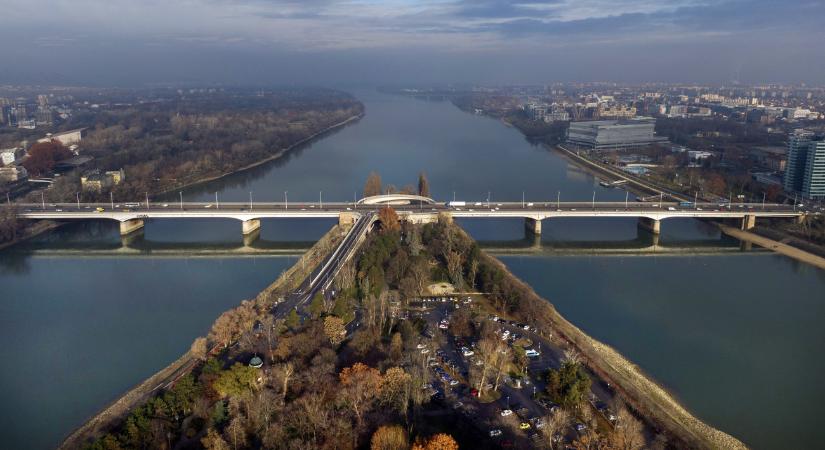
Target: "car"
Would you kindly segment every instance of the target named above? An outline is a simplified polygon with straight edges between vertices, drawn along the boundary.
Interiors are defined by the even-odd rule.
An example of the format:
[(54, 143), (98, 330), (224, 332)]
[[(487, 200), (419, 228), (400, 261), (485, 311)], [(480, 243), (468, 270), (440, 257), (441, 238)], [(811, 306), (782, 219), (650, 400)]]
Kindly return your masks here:
[(98, 207), (94, 210), (97, 212), (104, 212), (104, 208)]
[(422, 349), (426, 348), (426, 344), (420, 343), (415, 347), (418, 349)]
[(534, 349), (529, 349), (525, 351), (525, 355), (528, 357), (536, 357), (540, 356), (540, 353)]
[(463, 403), (460, 401), (458, 401), (454, 403), (453, 406), (454, 409), (459, 409), (463, 407)]
[(470, 395), (474, 397), (478, 397), (479, 393), (479, 392), (476, 388), (472, 388), (470, 391)]
[(57, 212), (63, 212), (63, 209), (58, 208), (54, 210)]
[(489, 436), (492, 437), (498, 437), (502, 435), (502, 430), (498, 429), (493, 429), (489, 431)]
[(163, 206), (162, 207), (166, 208), (166, 207), (170, 206), (169, 205), (165, 203), (161, 205)]
[(427, 389), (431, 389), (432, 387), (433, 386), (429, 383), (423, 383), (422, 385), (422, 389), (426, 390)]
[(439, 329), (448, 329), (448, 324), (444, 323), (440, 323), (438, 326)]
[(509, 409), (505, 409), (501, 411), (500, 414), (503, 417), (507, 417), (512, 415), (513, 413), (513, 411)]
[(522, 430), (529, 430), (531, 427), (530, 423), (526, 422), (521, 422), (519, 426), (519, 429)]
[(429, 353), (429, 349), (425, 348), (423, 350), (422, 348), (420, 352), (421, 354), (425, 354)]
[(459, 384), (459, 381), (455, 380), (456, 379), (452, 379), (449, 381), (449, 385), (451, 386), (455, 386)]
[(205, 208), (212, 208), (213, 206), (212, 204), (208, 204), (203, 207)]
[(586, 425), (581, 423), (577, 423), (575, 426), (575, 430), (579, 432), (581, 432), (587, 429), (587, 427)]
[(676, 211), (676, 208), (671, 206), (669, 206), (668, 209), (670, 211)]

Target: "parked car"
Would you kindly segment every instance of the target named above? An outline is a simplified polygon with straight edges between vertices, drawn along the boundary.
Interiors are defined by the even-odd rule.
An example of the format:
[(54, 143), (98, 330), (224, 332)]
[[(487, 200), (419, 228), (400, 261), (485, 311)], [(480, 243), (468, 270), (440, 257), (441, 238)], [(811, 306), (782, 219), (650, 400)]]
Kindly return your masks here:
[(512, 415), (513, 413), (513, 411), (509, 409), (505, 409), (501, 411), (500, 414), (502, 417), (506, 417)]
[(489, 436), (492, 437), (498, 437), (502, 435), (502, 430), (498, 429), (493, 429), (489, 431)]

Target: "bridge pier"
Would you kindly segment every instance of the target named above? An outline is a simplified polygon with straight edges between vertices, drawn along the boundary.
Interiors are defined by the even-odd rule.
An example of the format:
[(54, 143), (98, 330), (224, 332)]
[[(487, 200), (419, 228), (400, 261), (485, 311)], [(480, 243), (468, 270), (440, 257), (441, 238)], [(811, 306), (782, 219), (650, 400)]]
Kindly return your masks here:
[(243, 235), (248, 235), (253, 233), (259, 230), (261, 226), (260, 219), (251, 219), (242, 221), (242, 231)]
[(338, 216), (339, 221), (338, 224), (341, 227), (354, 225), (357, 220), (359, 216), (358, 214), (351, 212), (341, 212)]
[(541, 224), (541, 219), (525, 218), (525, 228), (531, 232), (536, 235), (540, 235), (542, 231)]
[(638, 222), (639, 227), (648, 231), (656, 235), (660, 234), (660, 220), (643, 217), (639, 217)]
[(253, 230), (252, 232), (243, 234), (243, 243), (245, 247), (251, 247), (254, 242), (260, 237), (260, 228)]
[(144, 226), (144, 221), (141, 219), (130, 219), (132, 220), (120, 221), (120, 235), (125, 236), (130, 234), (143, 228)]
[(741, 229), (744, 230), (749, 230), (755, 227), (756, 223), (756, 216), (754, 215), (746, 215), (742, 218)]

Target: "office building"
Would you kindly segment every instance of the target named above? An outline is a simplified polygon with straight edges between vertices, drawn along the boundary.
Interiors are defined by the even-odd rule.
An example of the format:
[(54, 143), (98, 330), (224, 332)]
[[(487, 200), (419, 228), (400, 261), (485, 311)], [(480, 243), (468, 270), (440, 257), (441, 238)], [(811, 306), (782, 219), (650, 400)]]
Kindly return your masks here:
[(811, 142), (808, 149), (802, 188), (802, 195), (807, 198), (814, 199), (821, 199), (825, 198), (825, 140), (820, 139)]
[(806, 198), (818, 199), (825, 198), (825, 138), (808, 131), (799, 129), (794, 131), (789, 137), (787, 162), (785, 168), (785, 174), (783, 186), (786, 191), (800, 194)]
[(656, 136), (655, 131), (655, 119), (647, 117), (642, 117), (637, 119), (621, 120), (610, 120), (579, 122), (572, 122), (568, 128), (567, 137), (567, 142), (576, 147), (581, 147), (598, 150), (622, 149), (646, 146), (666, 142), (667, 138)]

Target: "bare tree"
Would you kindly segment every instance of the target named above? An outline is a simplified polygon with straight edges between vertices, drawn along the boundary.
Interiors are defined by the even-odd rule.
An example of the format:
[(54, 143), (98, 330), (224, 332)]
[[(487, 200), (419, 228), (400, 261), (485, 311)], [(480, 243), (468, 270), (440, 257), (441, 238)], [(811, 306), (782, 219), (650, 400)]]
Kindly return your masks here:
[(208, 353), (208, 347), (206, 338), (202, 337), (197, 337), (193, 342), (190, 349), (191, 354), (196, 358), (200, 360), (205, 360)]
[(279, 377), (281, 382), (282, 396), (281, 400), (284, 402), (288, 391), (289, 383), (290, 379), (294, 373), (295, 368), (291, 361), (286, 363), (280, 364), (274, 367), (275, 372), (277, 377)]
[(375, 172), (371, 172), (368, 176), (364, 188), (363, 195), (366, 197), (380, 195), (382, 191), (382, 181), (380, 176)]

